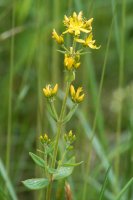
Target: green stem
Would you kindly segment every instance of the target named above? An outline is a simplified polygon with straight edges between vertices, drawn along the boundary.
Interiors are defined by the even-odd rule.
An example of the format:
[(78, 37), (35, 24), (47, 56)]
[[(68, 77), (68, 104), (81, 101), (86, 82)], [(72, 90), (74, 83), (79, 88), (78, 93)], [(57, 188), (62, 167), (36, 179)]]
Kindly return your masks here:
[[(66, 107), (66, 103), (69, 91), (70, 86), (70, 82), (67, 82), (66, 90), (65, 95), (63, 102), (61, 111), (59, 119), (57, 123), (57, 131), (55, 143), (55, 147), (54, 149), (52, 162), (51, 167), (53, 168), (55, 167), (57, 154), (58, 149), (58, 145), (61, 132), (62, 124), (63, 119)], [(50, 200), (51, 193), (52, 183), (52, 174), (50, 178), (51, 180), (49, 181), (51, 181), (48, 187), (46, 196), (46, 200)]]
[(54, 105), (54, 102), (53, 101), (48, 103), (50, 103), (50, 105), (51, 109), (56, 120), (58, 121), (58, 115)]
[[(68, 74), (70, 75), (67, 74), (68, 77), (66, 78), (68, 78), (66, 86), (66, 90), (62, 106), (59, 118), (57, 122), (57, 132), (55, 142), (55, 147), (54, 149), (52, 162), (51, 167), (53, 168), (55, 167), (57, 154), (58, 149), (58, 145), (61, 132), (61, 130), (63, 123), (64, 115), (66, 108), (66, 103), (69, 91), (70, 85), (73, 79), (71, 79), (71, 73)], [(46, 200), (50, 200), (52, 185), (52, 176), (51, 174), (50, 180), (51, 178), (50, 183), (48, 187), (46, 195)], [(76, 44), (74, 39), (73, 44), (73, 55), (75, 52)]]

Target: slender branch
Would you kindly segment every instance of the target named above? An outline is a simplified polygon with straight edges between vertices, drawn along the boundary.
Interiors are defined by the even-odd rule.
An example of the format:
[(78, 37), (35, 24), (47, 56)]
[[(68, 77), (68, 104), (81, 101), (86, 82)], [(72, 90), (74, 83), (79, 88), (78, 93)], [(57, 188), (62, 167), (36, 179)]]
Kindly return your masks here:
[(53, 101), (49, 101), (49, 103), (51, 108), (51, 112), (52, 111), (54, 116), (57, 121), (58, 121), (58, 116), (57, 112), (55, 108), (54, 102)]

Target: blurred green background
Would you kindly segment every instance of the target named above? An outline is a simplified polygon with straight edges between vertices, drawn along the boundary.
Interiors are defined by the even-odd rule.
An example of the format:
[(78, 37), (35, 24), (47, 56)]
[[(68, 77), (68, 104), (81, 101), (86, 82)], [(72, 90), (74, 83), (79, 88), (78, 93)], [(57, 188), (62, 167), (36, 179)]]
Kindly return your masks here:
[[(98, 50), (90, 50), (90, 53), (82, 56), (82, 63), (81, 67), (76, 74), (76, 86), (83, 85), (86, 95), (85, 101), (80, 105), (78, 110), (72, 119), (68, 124), (66, 130), (73, 129), (77, 136), (77, 140), (75, 144), (75, 150), (77, 161), (85, 161), (81, 166), (75, 168), (72, 178), (68, 179), (72, 189), (73, 199), (78, 200), (98, 200), (99, 194), (102, 187), (107, 169), (111, 164), (111, 169), (108, 175), (108, 182), (103, 199), (108, 200), (114, 200), (118, 193), (133, 176), (133, 81), (132, 83), (133, 73), (132, 61), (133, 53), (133, 0), (70, 0), (66, 1), (52, 0), (0, 0), (0, 108), (0, 199), (8, 199), (3, 192), (6, 184), (9, 194), (9, 199), (41, 199), (38, 192), (37, 197), (33, 191), (29, 191), (22, 185), (21, 181), (35, 176), (38, 172), (28, 154), (29, 151), (35, 152), (38, 144), (38, 138), (40, 134), (46, 132), (52, 137), (55, 135), (55, 124), (51, 119), (47, 112), (46, 102), (41, 89), (48, 83), (59, 83), (60, 89), (59, 98), (61, 101), (63, 86), (64, 74), (63, 55), (56, 51), (60, 47), (52, 40), (51, 34), (54, 27), (58, 32), (62, 32), (63, 28), (62, 23), (64, 15), (70, 16), (74, 11), (78, 12), (82, 10), (86, 18), (94, 17), (93, 28), (93, 34), (96, 39), (96, 44), (102, 47)], [(125, 200), (133, 200), (133, 189), (132, 184), (120, 199)], [(58, 191), (58, 195), (54, 199), (64, 199), (62, 192)], [(91, 151), (91, 162), (90, 169), (88, 172), (88, 160)], [(91, 135), (93, 130), (95, 134), (93, 141)], [(86, 196), (82, 197), (86, 188)], [(59, 102), (57, 107), (61, 108)]]

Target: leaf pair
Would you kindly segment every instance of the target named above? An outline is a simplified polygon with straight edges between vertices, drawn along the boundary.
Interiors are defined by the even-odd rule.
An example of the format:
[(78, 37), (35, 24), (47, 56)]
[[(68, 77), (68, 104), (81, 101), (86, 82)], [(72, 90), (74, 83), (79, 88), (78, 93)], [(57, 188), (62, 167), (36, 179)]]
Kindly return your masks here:
[[(26, 186), (26, 187), (32, 190), (36, 190), (44, 188), (48, 186), (50, 182), (47, 178), (35, 178), (33, 179), (29, 179), (21, 182)], [(71, 175), (72, 172), (74, 167), (59, 167), (61, 168), (57, 169), (53, 175), (53, 180), (58, 180), (68, 177), (70, 175)]]
[[(46, 165), (45, 161), (40, 157), (35, 154), (30, 152), (29, 154), (35, 163), (39, 166), (43, 168), (47, 168), (49, 173), (52, 174), (52, 178), (53, 182), (55, 180), (59, 180), (67, 177), (72, 174), (72, 173), (74, 166), (81, 164), (79, 163), (75, 163), (75, 158), (73, 157), (65, 164), (63, 165), (65, 166), (62, 166), (56, 169), (52, 169), (47, 166)], [(35, 179), (30, 179), (23, 181), (22, 182), (26, 187), (32, 190), (36, 190), (44, 188), (48, 186), (50, 182), (50, 180), (46, 178), (33, 178)]]

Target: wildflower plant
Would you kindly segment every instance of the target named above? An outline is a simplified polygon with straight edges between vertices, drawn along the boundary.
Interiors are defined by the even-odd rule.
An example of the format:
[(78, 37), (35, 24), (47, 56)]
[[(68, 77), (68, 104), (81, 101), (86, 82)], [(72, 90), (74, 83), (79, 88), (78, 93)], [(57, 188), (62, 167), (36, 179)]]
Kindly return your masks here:
[[(73, 82), (75, 81), (75, 73), (81, 65), (80, 58), (85, 53), (85, 48), (97, 49), (101, 48), (95, 45), (95, 40), (93, 40), (92, 27), (93, 18), (88, 20), (84, 18), (82, 12), (77, 13), (75, 11), (72, 16), (68, 17), (65, 14), (63, 23), (66, 29), (59, 35), (54, 28), (52, 34), (52, 38), (57, 42), (61, 49), (58, 51), (64, 54), (65, 81), (66, 86), (60, 114), (57, 113), (54, 103), (58, 96), (58, 84), (52, 85), (48, 84), (43, 90), (44, 95), (50, 107), (49, 111), (52, 117), (56, 122), (56, 135), (54, 139), (50, 139), (47, 133), (40, 135), (39, 139), (42, 149), (38, 150), (41, 156), (35, 154), (30, 152), (29, 154), (35, 163), (44, 170), (43, 178), (39, 178), (29, 179), (22, 182), (27, 187), (32, 190), (42, 189), (47, 187), (46, 200), (50, 200), (51, 196), (52, 186), (55, 181), (59, 180), (64, 179), (71, 175), (74, 167), (82, 163), (83, 162), (75, 163), (75, 156), (70, 157), (69, 152), (73, 150), (73, 144), (76, 139), (76, 137), (72, 130), (71, 130), (64, 134), (62, 131), (62, 127), (69, 121), (75, 112), (78, 106), (84, 99), (85, 95), (81, 86), (76, 89)], [(60, 159), (57, 158), (59, 141), (62, 134), (64, 135), (64, 151), (62, 154)], [(72, 42), (71, 46), (67, 47), (65, 43), (65, 38), (68, 33), (72, 38)], [(73, 103), (73, 105), (67, 113), (66, 107), (67, 99), (70, 97)]]

